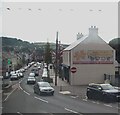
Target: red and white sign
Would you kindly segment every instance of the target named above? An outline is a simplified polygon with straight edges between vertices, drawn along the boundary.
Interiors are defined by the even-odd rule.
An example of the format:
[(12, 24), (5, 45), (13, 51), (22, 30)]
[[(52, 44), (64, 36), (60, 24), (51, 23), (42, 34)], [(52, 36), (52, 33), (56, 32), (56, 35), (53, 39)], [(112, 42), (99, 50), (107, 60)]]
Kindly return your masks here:
[(78, 70), (77, 69), (76, 67), (72, 67), (71, 70), (72, 73), (74, 73)]

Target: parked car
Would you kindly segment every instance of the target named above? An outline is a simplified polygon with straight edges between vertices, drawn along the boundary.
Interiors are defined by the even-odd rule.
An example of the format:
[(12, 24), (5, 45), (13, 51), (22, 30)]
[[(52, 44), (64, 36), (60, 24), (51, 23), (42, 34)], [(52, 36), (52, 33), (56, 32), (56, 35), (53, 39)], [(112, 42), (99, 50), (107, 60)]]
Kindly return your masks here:
[(11, 74), (10, 80), (18, 80), (19, 78), (17, 74), (16, 73), (12, 73), (14, 74)]
[(27, 82), (27, 84), (35, 84), (36, 82), (36, 81), (35, 77), (28, 77)]
[(12, 74), (16, 74), (16, 71), (11, 71), (10, 73), (10, 77)]
[(20, 72), (18, 73), (21, 78), (25, 76), (24, 75), (22, 72)]
[(4, 77), (3, 75), (3, 79), (9, 79), (10, 78), (10, 74), (11, 73), (7, 72), (6, 72)]
[(54, 95), (54, 88), (52, 88), (48, 82), (37, 82), (34, 86), (34, 93), (35, 93), (39, 95), (45, 95), (43, 94), (48, 95)]
[(90, 86), (87, 87), (87, 93), (86, 94), (88, 98), (88, 99), (92, 99), (108, 102), (114, 102), (118, 101), (116, 102), (120, 101), (120, 91), (111, 85), (109, 84), (96, 84), (92, 83), (88, 85)]

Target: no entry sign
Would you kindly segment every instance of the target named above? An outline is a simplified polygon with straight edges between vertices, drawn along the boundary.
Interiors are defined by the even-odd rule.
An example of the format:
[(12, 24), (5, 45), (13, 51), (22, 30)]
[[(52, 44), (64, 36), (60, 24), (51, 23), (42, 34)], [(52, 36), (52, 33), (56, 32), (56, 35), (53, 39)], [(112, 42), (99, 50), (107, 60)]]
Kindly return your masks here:
[(78, 70), (77, 69), (76, 67), (72, 67), (71, 70), (72, 73), (74, 73)]

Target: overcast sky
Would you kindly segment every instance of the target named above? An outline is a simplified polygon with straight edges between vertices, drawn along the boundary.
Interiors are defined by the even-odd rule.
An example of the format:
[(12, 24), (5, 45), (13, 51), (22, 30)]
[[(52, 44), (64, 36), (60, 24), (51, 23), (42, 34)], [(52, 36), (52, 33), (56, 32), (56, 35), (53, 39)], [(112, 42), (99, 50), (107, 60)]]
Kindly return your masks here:
[(51, 42), (55, 42), (56, 33), (58, 30), (59, 34), (59, 40), (63, 43), (71, 43), (75, 41), (76, 39), (76, 34), (79, 32), (84, 34), (88, 34), (88, 28), (91, 26), (97, 26), (99, 30), (98, 29), (99, 36), (107, 42), (108, 42), (112, 39), (117, 37), (118, 35), (118, 3), (116, 2), (64, 2), (14, 2), (3, 2), (2, 7), (3, 11), (1, 15), (2, 15), (2, 31), (1, 35), (3, 36), (7, 36), (14, 37), (31, 42), (44, 42), (48, 41)]

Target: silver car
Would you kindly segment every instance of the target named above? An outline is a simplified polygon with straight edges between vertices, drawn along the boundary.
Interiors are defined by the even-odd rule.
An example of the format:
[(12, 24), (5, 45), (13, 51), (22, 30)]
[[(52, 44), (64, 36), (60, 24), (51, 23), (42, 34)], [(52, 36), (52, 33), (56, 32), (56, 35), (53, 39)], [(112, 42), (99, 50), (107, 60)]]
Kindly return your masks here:
[(27, 83), (28, 84), (35, 84), (36, 83), (36, 79), (35, 78), (30, 76), (29, 78), (28, 76)]
[(45, 95), (43, 94), (48, 95), (54, 95), (54, 88), (52, 88), (48, 82), (37, 82), (34, 86), (34, 93), (35, 93), (39, 95)]
[(17, 74), (15, 73), (13, 73), (10, 78), (10, 80), (18, 80), (19, 78)]

